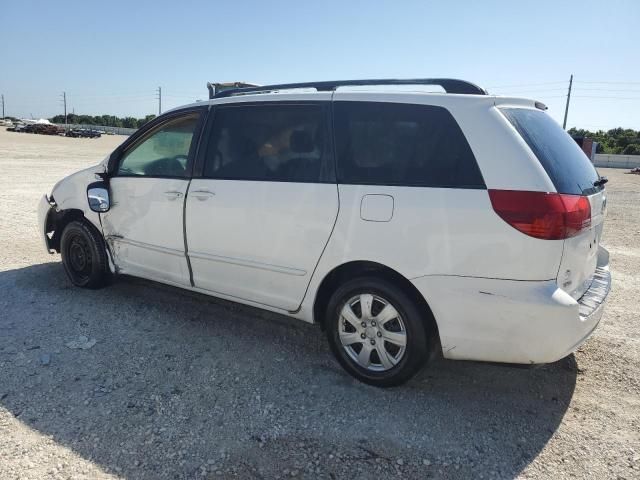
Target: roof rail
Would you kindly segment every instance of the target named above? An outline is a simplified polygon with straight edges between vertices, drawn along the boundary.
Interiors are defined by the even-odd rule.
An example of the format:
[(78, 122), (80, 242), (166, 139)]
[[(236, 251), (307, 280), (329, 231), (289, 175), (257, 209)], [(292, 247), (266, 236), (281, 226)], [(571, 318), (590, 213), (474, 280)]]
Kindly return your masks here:
[(259, 86), (238, 86), (238, 88), (230, 88), (220, 91), (216, 91), (209, 85), (217, 85), (208, 83), (210, 99), (219, 98), (254, 93), (265, 93), (280, 90), (313, 88), (319, 91), (334, 91), (336, 88), (344, 86), (373, 86), (396, 85), (437, 85), (442, 87), (446, 93), (486, 95), (487, 91), (474, 84), (463, 80), (442, 78), (435, 78), (431, 79), (372, 79), (354, 80), (328, 81), (282, 84)]

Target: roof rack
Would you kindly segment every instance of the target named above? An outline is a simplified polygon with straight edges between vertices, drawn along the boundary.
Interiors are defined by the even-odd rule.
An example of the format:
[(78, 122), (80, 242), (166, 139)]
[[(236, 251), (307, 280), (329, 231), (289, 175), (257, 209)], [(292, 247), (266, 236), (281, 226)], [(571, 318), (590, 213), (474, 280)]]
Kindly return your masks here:
[(234, 89), (250, 87), (257, 87), (260, 85), (240, 81), (240, 82), (213, 83), (209, 82), (207, 83), (207, 87), (209, 91), (209, 98), (211, 99), (216, 97), (220, 92), (225, 91), (230, 89)]
[(226, 88), (220, 91), (215, 90), (210, 86), (221, 85), (227, 86), (231, 84), (214, 84), (208, 83), (209, 93), (209, 99), (254, 93), (265, 93), (280, 90), (313, 88), (319, 91), (334, 91), (336, 88), (344, 86), (374, 86), (397, 85), (437, 85), (442, 87), (446, 93), (486, 95), (487, 91), (474, 84), (463, 80), (442, 78), (435, 78), (431, 79), (374, 79), (329, 81), (282, 84), (261, 86), (249, 85), (238, 85), (238, 88)]

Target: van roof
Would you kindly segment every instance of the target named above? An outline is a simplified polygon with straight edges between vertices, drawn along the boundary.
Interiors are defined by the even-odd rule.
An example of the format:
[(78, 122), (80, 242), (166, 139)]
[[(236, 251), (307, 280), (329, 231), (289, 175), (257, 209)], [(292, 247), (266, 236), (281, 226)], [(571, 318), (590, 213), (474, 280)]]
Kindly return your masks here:
[[(350, 89), (344, 91), (355, 99), (360, 100), (364, 97), (377, 97), (381, 100), (408, 102), (416, 101), (422, 104), (427, 97), (438, 103), (466, 104), (467, 101), (501, 107), (525, 107), (546, 110), (547, 106), (531, 98), (492, 95), (482, 88), (468, 81), (448, 78), (427, 78), (423, 79), (373, 79), (328, 81), (267, 85), (261, 86), (246, 82), (206, 83), (210, 95), (208, 101), (200, 101), (174, 108), (168, 111), (178, 110), (189, 107), (251, 101), (252, 102), (315, 100), (329, 100), (340, 87), (356, 87), (356, 90)], [(429, 91), (421, 91), (392, 88), (398, 86), (440, 86), (445, 92)]]
[[(507, 108), (535, 108), (541, 110), (547, 110), (546, 105), (532, 98), (492, 95), (487, 93), (482, 95), (464, 94), (451, 94), (443, 92), (413, 91), (407, 91), (388, 89), (367, 90), (345, 91), (339, 95), (341, 100), (348, 99), (353, 100), (429, 104), (451, 107), (457, 105), (461, 108), (469, 104), (492, 106)], [(240, 95), (217, 96), (213, 99), (195, 102), (178, 106), (162, 113), (167, 113), (187, 108), (251, 102), (296, 101), (310, 101), (319, 100), (330, 101), (333, 97), (333, 91), (313, 91), (305, 90), (297, 90), (253, 92), (247, 92)]]

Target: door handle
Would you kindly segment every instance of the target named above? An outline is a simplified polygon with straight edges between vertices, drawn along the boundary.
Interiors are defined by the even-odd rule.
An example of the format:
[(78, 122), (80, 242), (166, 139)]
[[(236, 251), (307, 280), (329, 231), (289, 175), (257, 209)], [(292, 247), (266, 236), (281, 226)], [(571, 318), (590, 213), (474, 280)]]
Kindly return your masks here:
[(207, 190), (196, 190), (191, 192), (190, 191), (190, 196), (192, 195), (196, 198), (201, 201), (204, 201), (216, 195), (212, 192)]
[(168, 192), (164, 192), (165, 196), (170, 200), (174, 200), (183, 196), (182, 192), (176, 191), (166, 191)]

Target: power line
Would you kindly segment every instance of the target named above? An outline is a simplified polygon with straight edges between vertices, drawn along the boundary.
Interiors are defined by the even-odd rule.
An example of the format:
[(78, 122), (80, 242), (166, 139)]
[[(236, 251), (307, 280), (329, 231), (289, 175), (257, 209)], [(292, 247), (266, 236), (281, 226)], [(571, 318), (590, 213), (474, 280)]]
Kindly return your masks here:
[(610, 96), (605, 96), (585, 95), (574, 95), (574, 97), (583, 98), (604, 99), (611, 99), (632, 100), (636, 100), (640, 99), (640, 97), (632, 97)]
[(77, 94), (73, 96), (80, 97), (100, 97), (123, 96), (129, 96), (148, 95), (152, 95), (148, 90), (147, 91), (127, 92), (121, 92), (105, 93), (101, 92), (100, 94)]
[(558, 87), (560, 88), (542, 89), (528, 89), (526, 90), (522, 89), (515, 91), (510, 91), (504, 92), (510, 95), (522, 93), (541, 92), (553, 92), (562, 91), (566, 90), (562, 87)]
[(618, 92), (622, 93), (633, 92), (640, 92), (640, 89), (616, 89), (588, 88), (584, 88), (579, 86), (577, 87), (573, 87), (581, 91), (586, 91), (607, 92)]
[(122, 103), (124, 102), (129, 103), (133, 101), (141, 100), (145, 100), (145, 104), (148, 100), (156, 100), (158, 96), (152, 95), (144, 97), (121, 98), (107, 99), (83, 100), (75, 100), (74, 98), (74, 103), (87, 104)]
[(576, 83), (591, 84), (604, 84), (623, 85), (640, 85), (640, 82), (630, 82), (610, 81), (576, 81)]
[(511, 88), (533, 86), (552, 85), (559, 84), (563, 84), (566, 82), (564, 81), (558, 81), (556, 82), (543, 82), (539, 83), (517, 84), (506, 85), (496, 86), (489, 86), (486, 88)]

